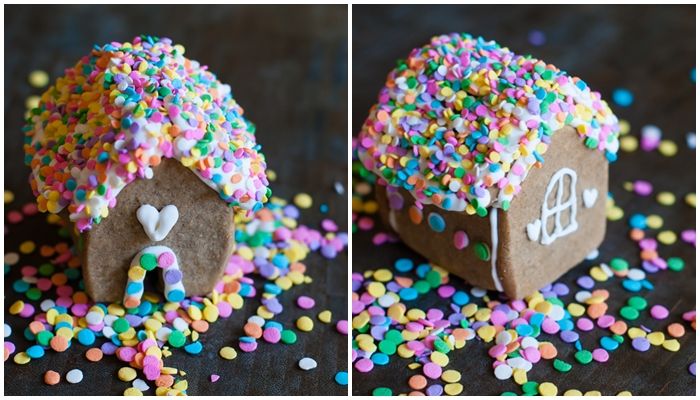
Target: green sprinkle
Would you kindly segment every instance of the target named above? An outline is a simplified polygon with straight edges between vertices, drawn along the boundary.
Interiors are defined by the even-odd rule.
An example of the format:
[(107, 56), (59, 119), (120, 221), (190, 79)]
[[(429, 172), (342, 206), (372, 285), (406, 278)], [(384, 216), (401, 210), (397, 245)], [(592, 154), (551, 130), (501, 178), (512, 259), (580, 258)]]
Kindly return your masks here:
[(667, 265), (670, 270), (677, 272), (683, 270), (685, 264), (683, 259), (682, 259), (678, 257), (669, 257), (667, 261)]
[(564, 373), (568, 372), (572, 369), (572, 365), (564, 361), (559, 359), (555, 359), (553, 363), (553, 367), (558, 371)]
[(631, 321), (636, 320), (639, 316), (639, 311), (636, 309), (629, 306), (626, 306), (621, 308), (619, 314), (624, 318)]
[(590, 351), (586, 350), (581, 350), (577, 352), (576, 352), (574, 356), (577, 361), (581, 364), (585, 365), (591, 362), (593, 358), (592, 354)]
[(441, 285), (442, 278), (439, 272), (434, 270), (431, 270), (431, 271), (427, 273), (425, 278), (427, 282), (428, 283), (429, 283), (431, 288), (436, 288)]
[(613, 258), (610, 262), (610, 267), (614, 270), (619, 271), (623, 271), (629, 269), (629, 265), (627, 261), (621, 258)]
[(54, 336), (55, 335), (51, 332), (46, 330), (39, 332), (36, 337), (38, 343), (44, 346), (49, 346), (50, 342), (50, 341)]
[(537, 382), (533, 381), (529, 381), (525, 383), (524, 383), (521, 388), (523, 390), (524, 394), (534, 394), (538, 393), (538, 389), (539, 385)]
[(115, 332), (120, 333), (126, 332), (129, 328), (129, 324), (127, 320), (123, 318), (118, 318), (113, 322), (112, 327)]
[(384, 340), (380, 341), (378, 345), (378, 349), (383, 353), (388, 355), (392, 355), (396, 353), (397, 348), (396, 344), (392, 341), (388, 340)]
[(168, 338), (168, 343), (172, 346), (176, 348), (182, 347), (185, 344), (186, 338), (183, 333), (177, 330), (173, 330), (170, 334)]
[(157, 259), (155, 255), (154, 254), (146, 253), (141, 256), (140, 261), (141, 266), (148, 271), (150, 271), (154, 269), (157, 265)]
[(490, 251), (488, 247), (485, 243), (481, 242), (478, 242), (474, 247), (477, 258), (483, 261), (488, 261), (490, 258)]
[(296, 343), (297, 339), (297, 337), (296, 333), (290, 330), (283, 330), (281, 333), (281, 341), (286, 344), (292, 344)]
[(629, 298), (627, 302), (628, 306), (633, 308), (639, 311), (645, 310), (648, 304), (646, 300), (643, 297), (639, 296), (634, 296)]
[(391, 389), (386, 387), (377, 387), (372, 391), (372, 395), (375, 396), (393, 396), (393, 393)]

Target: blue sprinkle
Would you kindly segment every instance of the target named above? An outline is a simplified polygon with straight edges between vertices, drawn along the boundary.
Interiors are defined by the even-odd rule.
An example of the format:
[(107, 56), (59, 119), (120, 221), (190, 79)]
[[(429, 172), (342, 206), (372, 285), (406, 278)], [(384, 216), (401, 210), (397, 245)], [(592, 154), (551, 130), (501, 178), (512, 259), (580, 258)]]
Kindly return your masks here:
[(442, 232), (445, 230), (446, 224), (443, 218), (438, 214), (433, 212), (429, 214), (428, 219), (429, 226), (435, 231), (438, 232)]
[(623, 279), (622, 284), (623, 288), (631, 292), (638, 292), (641, 290), (642, 286), (641, 282), (632, 280), (630, 279)]
[(184, 299), (185, 295), (184, 291), (176, 289), (167, 293), (166, 297), (168, 301), (173, 302), (178, 302)]
[(386, 365), (390, 362), (389, 356), (385, 354), (380, 352), (375, 352), (371, 357), (371, 359), (375, 365)]
[(425, 278), (425, 277), (429, 271), (430, 272), (433, 268), (429, 264), (425, 263), (417, 266), (416, 271), (416, 275), (421, 278)]
[(29, 283), (28, 283), (23, 280), (18, 280), (13, 283), (13, 290), (19, 293), (23, 293), (27, 291), (29, 288)]
[(344, 371), (337, 372), (334, 378), (336, 382), (340, 385), (345, 386), (348, 384), (348, 373)]
[(143, 288), (143, 285), (139, 282), (130, 282), (127, 286), (126, 290), (127, 294), (136, 294), (140, 292)]
[(81, 330), (80, 330), (77, 335), (78, 342), (83, 345), (88, 346), (92, 345), (95, 341), (95, 335), (93, 331), (89, 329), (85, 328)]
[(184, 346), (185, 351), (190, 354), (199, 354), (202, 350), (203, 347), (201, 343), (202, 342), (196, 341)]
[(397, 271), (402, 272), (408, 272), (412, 270), (414, 266), (413, 261), (410, 259), (406, 258), (402, 258), (397, 260), (396, 259), (394, 266)]
[(462, 291), (458, 291), (453, 294), (452, 298), (452, 302), (459, 306), (466, 305), (469, 301), (469, 296), (466, 292)]
[(522, 336), (529, 336), (533, 333), (533, 329), (530, 325), (526, 324), (520, 324), (515, 327), (515, 329), (521, 337)]
[(249, 343), (254, 343), (256, 342), (255, 338), (248, 336), (241, 336), (239, 340), (240, 342)]
[(618, 88), (613, 91), (612, 96), (614, 102), (618, 105), (622, 107), (627, 107), (633, 103), (634, 99), (633, 93), (628, 90), (623, 88)]
[(38, 345), (34, 345), (30, 347), (24, 352), (31, 358), (34, 359), (40, 358), (44, 356), (45, 352), (42, 346)]
[(537, 326), (541, 326), (542, 323), (545, 317), (546, 316), (542, 313), (536, 312), (531, 315), (530, 321), (530, 325)]
[(618, 342), (612, 338), (607, 336), (605, 336), (600, 338), (600, 345), (606, 350), (612, 351), (617, 349), (619, 346), (619, 342)]
[(399, 292), (399, 296), (402, 300), (411, 301), (409, 300), (414, 300), (418, 297), (418, 293), (416, 289), (412, 288), (402, 288)]
[(558, 322), (559, 326), (562, 331), (569, 331), (574, 329), (574, 324), (572, 320), (570, 319), (563, 319), (559, 321)]
[(629, 221), (629, 225), (633, 228), (641, 229), (645, 229), (647, 225), (646, 222), (647, 217), (641, 214), (634, 214), (630, 217)]

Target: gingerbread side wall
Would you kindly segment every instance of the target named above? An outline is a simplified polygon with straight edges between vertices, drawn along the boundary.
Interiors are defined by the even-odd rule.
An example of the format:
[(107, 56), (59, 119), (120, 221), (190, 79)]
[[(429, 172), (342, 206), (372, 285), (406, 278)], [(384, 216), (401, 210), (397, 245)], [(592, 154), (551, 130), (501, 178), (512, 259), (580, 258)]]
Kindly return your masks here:
[[(208, 293), (222, 274), (233, 248), (233, 210), (222, 200), (191, 171), (175, 160), (165, 159), (154, 171), (153, 179), (138, 179), (126, 186), (117, 197), (117, 206), (110, 210), (110, 215), (83, 235), (84, 245), (82, 257), (86, 289), (95, 301), (118, 301), (122, 299), (127, 279), (127, 271), (134, 256), (145, 247), (157, 244), (170, 247), (176, 253), (183, 275), (183, 282), (188, 295), (203, 295)], [(160, 210), (170, 203), (178, 208), (179, 216), (178, 221), (164, 240), (156, 243), (150, 240), (136, 217), (136, 211), (142, 204), (150, 204)]]
[[(596, 150), (586, 148), (572, 127), (567, 127), (555, 132), (548, 150), (543, 156), (545, 160), (542, 168), (531, 170), (524, 183), (522, 192), (515, 198), (510, 209), (503, 215), (502, 224), (505, 229), (508, 246), (504, 247), (499, 255), (501, 265), (506, 271), (504, 285), (510, 288), (518, 299), (531, 294), (545, 283), (552, 282), (583, 260), (587, 254), (596, 249), (604, 238), (606, 225), (605, 206), (608, 189), (608, 163), (603, 154)], [(548, 245), (541, 244), (542, 232), (540, 227), (537, 241), (530, 240), (527, 230), (530, 223), (533, 237), (538, 220), (541, 216), (545, 193), (552, 177), (563, 168), (570, 168), (576, 176), (575, 192), (576, 200), (576, 221), (578, 226), (576, 230), (558, 238)], [(571, 176), (561, 173), (564, 190), (561, 204), (565, 203), (570, 187)], [(583, 190), (589, 190), (588, 201), (593, 197), (591, 193), (598, 193), (591, 207), (585, 207), (583, 196)], [(556, 205), (556, 195), (551, 195), (547, 207), (551, 211)], [(562, 225), (567, 224), (567, 216), (562, 212)], [(553, 217), (546, 218), (551, 231)], [(553, 193), (559, 190), (553, 184)]]

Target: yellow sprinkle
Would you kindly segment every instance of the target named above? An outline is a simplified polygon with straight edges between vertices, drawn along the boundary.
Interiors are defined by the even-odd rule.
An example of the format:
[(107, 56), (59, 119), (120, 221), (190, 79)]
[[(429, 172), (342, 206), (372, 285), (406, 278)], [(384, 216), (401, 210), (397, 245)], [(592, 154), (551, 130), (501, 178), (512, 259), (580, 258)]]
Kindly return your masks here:
[(124, 396), (143, 396), (143, 393), (138, 389), (134, 387), (132, 387), (125, 389), (125, 391), (123, 393)]
[[(10, 314), (15, 315), (19, 314), (24, 308), (24, 302), (20, 300), (16, 300), (10, 307), (9, 310)], [(47, 316), (48, 318), (48, 313)]]
[(667, 191), (663, 191), (658, 193), (656, 198), (658, 202), (662, 205), (669, 206), (674, 204), (676, 200), (675, 195), (672, 193)]
[(665, 340), (662, 345), (663, 348), (669, 351), (673, 352), (677, 352), (680, 348), (680, 344), (677, 339), (673, 339), (669, 340)]
[(29, 96), (25, 101), (25, 106), (27, 110), (31, 110), (38, 107), (40, 101), (40, 97), (38, 96), (32, 95), (34, 96)]
[(678, 149), (676, 143), (670, 140), (662, 140), (659, 144), (658, 151), (663, 155), (669, 157), (673, 156), (677, 153)]
[(583, 394), (582, 392), (576, 389), (569, 389), (562, 394), (565, 396), (582, 396)]
[(618, 393), (617, 396), (632, 396), (632, 393), (629, 391), (622, 391)]
[(558, 388), (553, 383), (549, 382), (543, 382), (538, 386), (538, 390), (541, 396), (556, 396), (558, 393)]
[(595, 391), (589, 391), (584, 393), (583, 395), (586, 396), (602, 396), (601, 392), (597, 391), (593, 390)]
[(620, 149), (621, 149), (626, 152), (634, 152), (638, 147), (638, 139), (634, 136), (625, 136), (619, 139), (620, 145)]
[(386, 293), (386, 290), (385, 285), (379, 282), (371, 282), (367, 287), (367, 292), (372, 296), (376, 298), (378, 298), (382, 296)]
[(541, 302), (535, 306), (535, 310), (546, 315), (550, 313), (552, 309), (552, 304), (546, 301), (542, 301), (544, 302)]
[(313, 203), (312, 197), (309, 194), (305, 193), (300, 193), (296, 195), (295, 196), (293, 200), (295, 204), (299, 207), (303, 209), (306, 209), (311, 207)]
[(25, 364), (29, 363), (31, 359), (25, 352), (20, 352), (15, 355), (13, 359), (16, 364), (24, 365)]
[(44, 71), (40, 70), (35, 70), (30, 73), (28, 77), (28, 81), (30, 85), (36, 88), (41, 88), (45, 86), (49, 83), (49, 78), (48, 74)]
[(693, 192), (689, 193), (685, 196), (685, 202), (690, 206), (694, 208), (696, 207), (696, 194)]
[(602, 270), (600, 266), (595, 266), (590, 269), (589, 274), (593, 279), (600, 282), (604, 282), (608, 280), (608, 275)]
[(585, 307), (577, 303), (570, 303), (567, 307), (567, 311), (574, 317), (578, 317), (582, 316), (585, 312)]
[(513, 371), (513, 378), (515, 382), (519, 385), (522, 385), (528, 381), (527, 377), (527, 373), (524, 369), (516, 368)]
[(36, 248), (36, 244), (32, 241), (26, 241), (22, 243), (21, 243), (19, 247), (19, 249), (20, 253), (24, 254), (28, 254), (32, 253), (35, 249)]
[(411, 358), (415, 355), (414, 351), (405, 346), (405, 344), (401, 344), (398, 348), (397, 350), (397, 354), (402, 358)]
[(422, 367), (422, 364), (418, 363), (410, 363), (408, 366), (408, 367), (410, 370), (414, 370), (419, 368)]
[(624, 216), (624, 211), (620, 208), (616, 206), (614, 206), (606, 210), (606, 215), (609, 220), (613, 221), (617, 221), (623, 218)]
[(352, 318), (352, 325), (354, 329), (360, 329), (364, 327), (369, 321), (369, 317), (368, 312), (364, 311)]
[(663, 231), (661, 231), (657, 236), (658, 241), (664, 244), (669, 245), (670, 245), (676, 242), (677, 235), (676, 237), (676, 235), (673, 231), (667, 230)]
[(489, 325), (484, 325), (477, 330), (477, 334), (486, 342), (488, 343), (492, 341), (496, 333), (496, 330), (493, 326)]
[(648, 227), (652, 229), (658, 229), (662, 227), (663, 225), (663, 218), (658, 215), (654, 214), (650, 214), (652, 215), (647, 216), (646, 222)]
[(330, 310), (323, 310), (325, 311), (321, 311), (318, 315), (318, 318), (321, 322), (326, 323), (330, 323), (332, 318), (332, 314)]
[(218, 308), (212, 305), (208, 305), (204, 307), (203, 315), (205, 320), (209, 322), (214, 322), (218, 319), (219, 315), (219, 313)]
[(313, 330), (314, 324), (312, 319), (307, 316), (303, 316), (296, 320), (296, 325), (298, 329), (305, 332), (309, 332)]
[(663, 332), (656, 331), (656, 332), (649, 333), (646, 337), (649, 342), (653, 345), (656, 346), (662, 345), (665, 339)]
[(118, 370), (118, 376), (121, 381), (128, 382), (132, 381), (136, 378), (137, 374), (136, 370), (130, 367), (123, 367)]
[(386, 282), (390, 281), (393, 277), (393, 275), (391, 271), (387, 269), (380, 269), (376, 271), (375, 271), (373, 275), (373, 278), (377, 281), (382, 282)]
[(647, 335), (645, 331), (639, 328), (635, 327), (631, 327), (627, 332), (628, 335), (630, 339), (633, 339), (639, 337), (644, 337)]
[(454, 383), (458, 382), (461, 378), (461, 373), (455, 370), (446, 370), (441, 374), (441, 379), (445, 382), (450, 383)]
[(625, 135), (629, 133), (630, 129), (630, 125), (628, 121), (623, 119), (620, 119), (618, 125), (620, 133), (620, 135)]
[(5, 190), (4, 193), (4, 203), (7, 204), (12, 202), (12, 200), (13, 202), (15, 197), (14, 193), (8, 190)]
[(463, 385), (459, 383), (450, 383), (445, 385), (444, 389), (446, 394), (450, 396), (455, 396), (461, 394), (463, 390)]
[(449, 362), (449, 358), (446, 354), (441, 352), (436, 351), (431, 353), (430, 358), (432, 362), (442, 367), (446, 366)]
[(234, 348), (227, 346), (220, 348), (219, 354), (221, 357), (227, 360), (232, 360), (236, 358), (237, 354), (236, 350)]
[(266, 175), (269, 181), (272, 182), (276, 181), (277, 177), (277, 175), (275, 171), (268, 168), (265, 172)]

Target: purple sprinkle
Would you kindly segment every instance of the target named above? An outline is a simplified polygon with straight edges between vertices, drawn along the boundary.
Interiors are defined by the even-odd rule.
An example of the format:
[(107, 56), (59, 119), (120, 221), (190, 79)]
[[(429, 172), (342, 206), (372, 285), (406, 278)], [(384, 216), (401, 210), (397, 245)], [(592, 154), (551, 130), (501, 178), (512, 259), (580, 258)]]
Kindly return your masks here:
[(568, 295), (570, 291), (567, 285), (563, 283), (555, 283), (553, 286), (553, 291), (559, 296), (563, 296)]
[(694, 376), (696, 376), (696, 362), (694, 362), (690, 364), (688, 368), (690, 373)]
[[(426, 394), (430, 396), (440, 396), (443, 392), (443, 387), (439, 384), (433, 384), (426, 389)], [(695, 363), (692, 364), (693, 368), (693, 375), (695, 375), (694, 372), (694, 367)]]
[(642, 337), (637, 337), (632, 340), (632, 345), (635, 350), (642, 352), (646, 352), (650, 347), (650, 343), (646, 338)]
[(560, 336), (563, 341), (567, 343), (572, 343), (578, 340), (579, 339), (579, 335), (578, 333), (574, 331), (569, 330), (567, 331), (561, 331)]
[(528, 39), (531, 44), (535, 46), (541, 46), (545, 44), (546, 42), (546, 36), (543, 31), (537, 30), (531, 30), (528, 35)]
[(182, 274), (180, 270), (174, 269), (169, 269), (165, 272), (164, 277), (164, 279), (165, 283), (173, 285), (181, 281), (182, 279)]
[(594, 287), (595, 283), (593, 279), (589, 276), (585, 275), (587, 276), (582, 276), (577, 279), (577, 284), (581, 287), (585, 289), (591, 289)]

